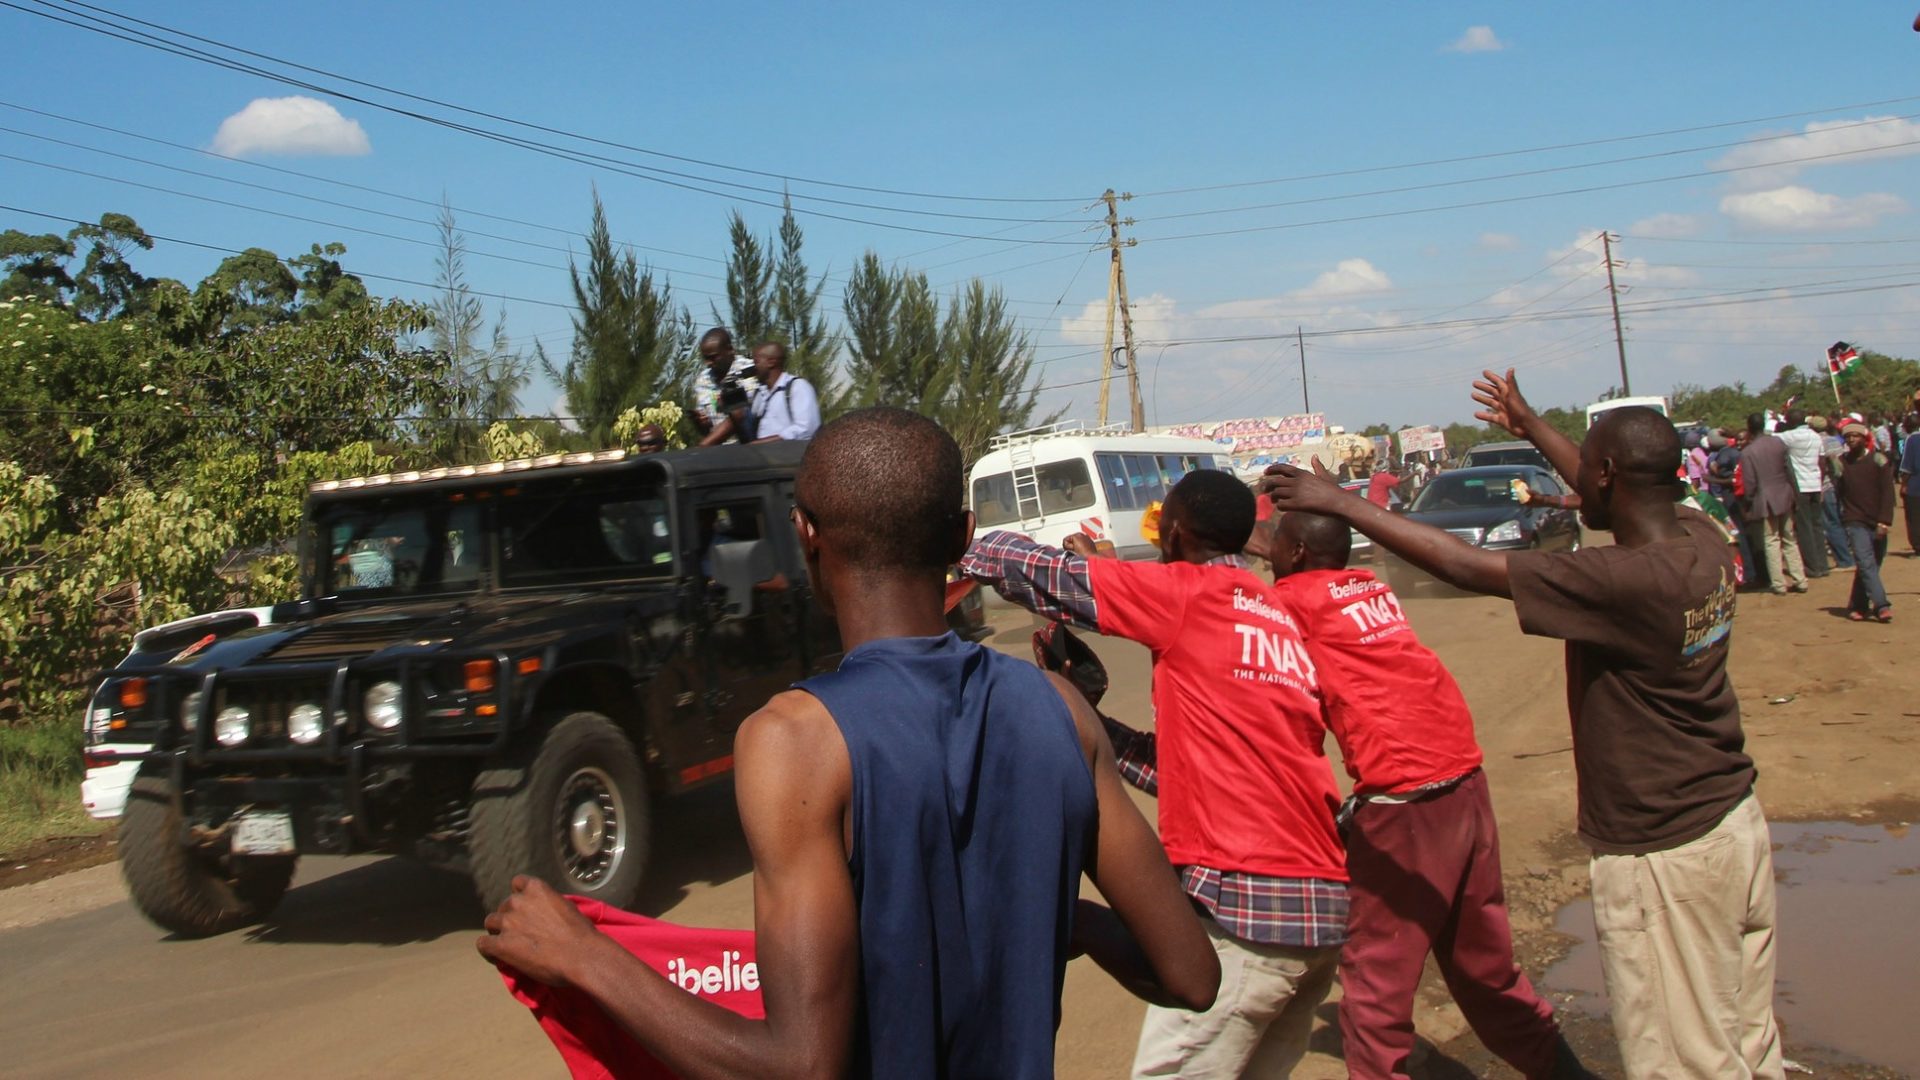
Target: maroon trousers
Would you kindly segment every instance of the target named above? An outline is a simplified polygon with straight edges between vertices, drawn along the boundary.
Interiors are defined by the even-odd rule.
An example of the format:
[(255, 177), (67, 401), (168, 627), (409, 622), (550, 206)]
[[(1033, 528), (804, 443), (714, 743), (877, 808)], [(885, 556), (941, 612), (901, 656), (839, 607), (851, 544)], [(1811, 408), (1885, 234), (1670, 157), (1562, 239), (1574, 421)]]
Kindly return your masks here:
[(1450, 790), (1406, 803), (1360, 802), (1346, 837), (1351, 901), (1349, 939), (1342, 952), (1340, 1019), (1349, 1074), (1358, 1080), (1405, 1077), (1414, 1042), (1413, 1004), (1427, 954), (1431, 951), (1457, 1004), (1484, 1045), (1529, 1078), (1552, 1076), (1559, 1036), (1550, 1005), (1538, 995), (1513, 959), (1510, 927), (1503, 892), (1496, 826), (1484, 773), (1476, 772)]

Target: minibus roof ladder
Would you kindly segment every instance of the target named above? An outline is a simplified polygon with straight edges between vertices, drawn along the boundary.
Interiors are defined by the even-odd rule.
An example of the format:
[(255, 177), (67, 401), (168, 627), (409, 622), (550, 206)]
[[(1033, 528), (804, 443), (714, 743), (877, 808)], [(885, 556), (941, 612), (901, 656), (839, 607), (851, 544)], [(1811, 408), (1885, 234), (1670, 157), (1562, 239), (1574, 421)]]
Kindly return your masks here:
[(1032, 439), (1023, 439), (1008, 444), (1010, 470), (1012, 478), (1017, 512), (1024, 528), (1043, 516)]

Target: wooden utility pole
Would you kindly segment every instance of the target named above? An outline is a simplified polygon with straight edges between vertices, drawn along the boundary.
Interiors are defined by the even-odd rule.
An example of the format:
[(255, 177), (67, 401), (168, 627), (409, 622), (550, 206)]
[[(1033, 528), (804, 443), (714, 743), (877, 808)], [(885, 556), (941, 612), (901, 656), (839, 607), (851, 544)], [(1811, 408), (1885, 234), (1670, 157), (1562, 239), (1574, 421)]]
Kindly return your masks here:
[(1119, 231), (1122, 225), (1132, 226), (1135, 220), (1118, 218), (1117, 201), (1132, 198), (1131, 194), (1117, 194), (1109, 188), (1101, 197), (1107, 206), (1106, 222), (1109, 228), (1110, 267), (1106, 330), (1104, 342), (1098, 421), (1103, 427), (1108, 421), (1111, 371), (1113, 360), (1113, 328), (1116, 305), (1122, 332), (1129, 386), (1130, 412), (1129, 424), (1132, 431), (1139, 432), (1145, 428), (1144, 408), (1139, 386), (1137, 362), (1122, 254), (1122, 249), (1136, 244), (1134, 239), (1121, 239)]
[(1296, 325), (1297, 345), (1299, 352), (1302, 382), (1303, 413), (1311, 413), (1309, 394), (1307, 382), (1308, 376), (1303, 331), (1303, 327)]
[(1631, 396), (1631, 391), (1614, 273), (1615, 263), (1611, 255), (1611, 245), (1612, 237), (1610, 232), (1602, 231), (1604, 259), (1606, 264), (1607, 280), (1612, 309), (1612, 316), (1619, 362), (1622, 396)]

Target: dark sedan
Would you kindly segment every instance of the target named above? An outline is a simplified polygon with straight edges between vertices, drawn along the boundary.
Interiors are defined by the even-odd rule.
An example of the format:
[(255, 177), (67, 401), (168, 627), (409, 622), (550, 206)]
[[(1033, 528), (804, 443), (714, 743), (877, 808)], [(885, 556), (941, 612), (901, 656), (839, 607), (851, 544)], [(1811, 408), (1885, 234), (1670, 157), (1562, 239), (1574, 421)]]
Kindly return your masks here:
[[(1438, 527), (1469, 543), (1490, 550), (1573, 550), (1579, 546), (1581, 533), (1576, 511), (1521, 504), (1513, 485), (1519, 480), (1536, 495), (1565, 496), (1568, 490), (1548, 470), (1526, 465), (1498, 465), (1451, 470), (1434, 478), (1406, 511), (1410, 519)], [(1411, 566), (1392, 558), (1388, 570), (1396, 589), (1403, 591), (1415, 581)]]

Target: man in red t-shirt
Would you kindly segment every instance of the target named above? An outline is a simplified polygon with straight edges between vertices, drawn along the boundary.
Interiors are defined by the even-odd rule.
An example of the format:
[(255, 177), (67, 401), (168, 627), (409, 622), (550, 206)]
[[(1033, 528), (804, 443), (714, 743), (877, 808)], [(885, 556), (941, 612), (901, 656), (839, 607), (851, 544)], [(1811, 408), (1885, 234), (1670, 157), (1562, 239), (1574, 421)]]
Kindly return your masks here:
[(1211, 917), (1207, 928), (1221, 962), (1221, 991), (1206, 1012), (1150, 1007), (1132, 1067), (1134, 1077), (1285, 1075), (1304, 1054), (1315, 1010), (1329, 995), (1347, 925), (1346, 869), (1333, 817), (1339, 799), (1327, 755), (1316, 675), (1293, 616), (1269, 600), (1267, 584), (1244, 568), (1237, 557), (1254, 529), (1255, 499), (1246, 485), (1225, 472), (1205, 470), (1189, 474), (1168, 495), (1161, 518), (1159, 564), (1090, 558), (998, 531), (978, 539), (959, 565), (962, 571), (1037, 614), (1146, 644), (1153, 653), (1154, 733), (1114, 732), (1132, 737), (1116, 747), (1121, 774), (1158, 797), (1161, 838), (1187, 892)]
[(1389, 507), (1392, 493), (1403, 483), (1404, 477), (1393, 473), (1385, 467), (1376, 470), (1369, 476), (1366, 489), (1366, 496), (1369, 501), (1380, 507)]
[(1340, 1018), (1346, 1062), (1355, 1079), (1405, 1077), (1414, 1043), (1413, 1006), (1426, 957), (1430, 951), (1466, 1019), (1486, 1046), (1528, 1077), (1549, 1077), (1570, 1061), (1548, 1003), (1537, 995), (1515, 962), (1503, 891), (1497, 832), (1470, 711), (1457, 684), (1436, 655), (1419, 642), (1395, 594), (1369, 571), (1347, 569), (1352, 531), (1339, 519), (1292, 510), (1281, 515), (1268, 546), (1278, 604), (1298, 618), (1319, 678), (1328, 721), (1355, 786), (1345, 833), (1351, 897), (1348, 941), (1342, 954)]

